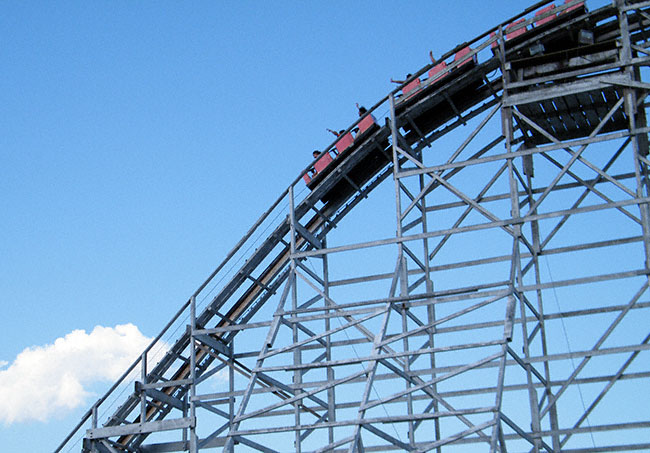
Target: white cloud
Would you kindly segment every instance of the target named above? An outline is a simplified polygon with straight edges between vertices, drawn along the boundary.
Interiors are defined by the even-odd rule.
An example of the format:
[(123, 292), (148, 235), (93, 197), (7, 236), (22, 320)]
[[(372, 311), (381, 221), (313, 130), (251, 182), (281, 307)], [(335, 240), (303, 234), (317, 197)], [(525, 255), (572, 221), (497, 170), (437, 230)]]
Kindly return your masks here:
[(82, 330), (75, 330), (51, 344), (27, 348), (18, 355), (8, 368), (3, 369), (8, 363), (0, 360), (0, 422), (7, 424), (31, 420), (45, 421), (54, 415), (62, 415), (67, 411), (86, 403), (90, 393), (87, 389), (89, 385), (99, 381), (116, 380), (147, 346), (151, 340), (143, 335), (134, 324), (126, 324), (113, 327), (96, 326), (90, 334)]

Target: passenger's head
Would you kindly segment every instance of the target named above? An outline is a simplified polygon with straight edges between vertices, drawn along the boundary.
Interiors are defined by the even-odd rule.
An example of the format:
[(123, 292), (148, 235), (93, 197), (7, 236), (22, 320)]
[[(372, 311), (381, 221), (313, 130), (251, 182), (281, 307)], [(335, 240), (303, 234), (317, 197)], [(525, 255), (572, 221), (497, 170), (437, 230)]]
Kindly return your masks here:
[(339, 135), (341, 135), (346, 131), (344, 130), (340, 130), (339, 133)]
[(314, 158), (318, 157), (320, 155), (320, 151), (316, 150), (314, 150), (312, 154)]
[(359, 116), (362, 116), (366, 114), (367, 113), (367, 109), (363, 106), (358, 106)]

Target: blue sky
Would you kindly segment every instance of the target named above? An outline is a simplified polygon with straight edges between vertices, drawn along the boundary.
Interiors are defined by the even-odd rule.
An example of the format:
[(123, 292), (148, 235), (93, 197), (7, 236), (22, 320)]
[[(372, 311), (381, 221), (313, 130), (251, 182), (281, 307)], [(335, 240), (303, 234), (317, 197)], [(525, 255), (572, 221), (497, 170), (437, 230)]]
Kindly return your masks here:
[[(332, 142), (325, 128), (344, 129), (356, 119), (356, 101), (369, 107), (393, 88), (389, 78), (401, 78), (428, 63), (428, 50), (441, 54), (517, 13), (529, 3), (500, 0), (465, 0), (461, 2), (260, 2), (4, 2), (0, 16), (0, 194), (0, 293), (4, 314), (0, 321), (0, 381), (20, 375), (6, 373), (25, 349), (49, 351), (49, 345), (88, 335), (98, 326), (108, 329), (94, 332), (111, 336), (120, 325), (134, 324), (128, 332), (136, 342), (155, 335), (274, 199), (311, 160), (311, 151)], [(44, 407), (42, 421), (25, 412), (14, 421), (0, 420), (3, 451), (52, 451), (110, 380), (90, 375), (79, 405), (50, 412)]]

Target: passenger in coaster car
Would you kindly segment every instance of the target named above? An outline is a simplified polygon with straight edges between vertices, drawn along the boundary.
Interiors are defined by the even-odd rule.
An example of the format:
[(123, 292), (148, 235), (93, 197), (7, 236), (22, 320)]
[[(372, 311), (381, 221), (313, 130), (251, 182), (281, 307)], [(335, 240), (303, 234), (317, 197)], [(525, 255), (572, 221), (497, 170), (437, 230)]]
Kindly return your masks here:
[(434, 66), (428, 71), (428, 77), (426, 83), (433, 83), (444, 78), (449, 74), (445, 71), (447, 67), (447, 63), (444, 61), (436, 62), (432, 51), (430, 51), (429, 55), (431, 62)]
[[(363, 117), (368, 111), (364, 106), (360, 106), (359, 103), (355, 103), (358, 110), (358, 115), (359, 117)], [(326, 130), (328, 131), (337, 137), (338, 137), (342, 136), (345, 131), (346, 130), (341, 130), (338, 132), (328, 128)], [(359, 129), (358, 127), (353, 129), (350, 131), (354, 133), (358, 133)]]
[(363, 106), (360, 106), (357, 102), (358, 114), (361, 119), (360, 120), (354, 130), (357, 135), (355, 139), (358, 138), (366, 132), (373, 129), (377, 127), (376, 120), (372, 114), (369, 114), (367, 109)]
[(334, 158), (332, 156), (330, 152), (326, 151), (321, 153), (319, 150), (314, 150), (312, 154), (315, 160), (313, 167), (310, 170), (310, 172), (314, 171), (311, 176), (313, 179), (317, 174), (322, 172), (332, 162)]
[[(412, 91), (420, 85), (420, 80), (419, 78), (415, 78), (401, 89), (402, 93), (400, 94), (405, 97), (408, 93)], [(408, 73), (405, 79), (406, 80), (395, 80), (391, 78), (391, 82), (399, 84), (403, 84), (407, 81), (412, 77), (412, 73)]]
[(345, 130), (341, 130), (337, 132), (334, 130), (327, 128), (325, 129), (340, 139), (335, 142), (335, 149), (332, 150), (336, 156), (345, 149), (341, 144), (344, 140), (347, 144), (348, 141), (353, 141), (352, 133), (345, 134)]
[[(319, 150), (314, 150), (312, 153), (313, 158), (315, 159), (319, 157), (321, 153), (320, 152)], [(311, 176), (313, 177), (317, 173), (314, 167), (312, 166), (309, 171)]]
[(391, 78), (390, 81), (393, 83), (399, 84), (403, 84), (413, 75), (410, 73), (408, 73), (405, 78), (404, 80), (395, 80)]
[(334, 130), (327, 128), (326, 129), (327, 131), (331, 133), (337, 137), (340, 137), (345, 131), (346, 130), (341, 130), (338, 132), (337, 132)]

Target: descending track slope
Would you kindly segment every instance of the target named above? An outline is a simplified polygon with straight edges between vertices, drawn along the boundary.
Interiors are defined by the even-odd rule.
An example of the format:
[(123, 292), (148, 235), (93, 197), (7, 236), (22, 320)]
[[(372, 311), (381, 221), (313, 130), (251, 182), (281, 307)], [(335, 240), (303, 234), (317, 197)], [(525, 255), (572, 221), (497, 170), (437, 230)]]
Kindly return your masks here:
[[(526, 280), (537, 271), (544, 244), (538, 236), (543, 220), (584, 212), (578, 205), (543, 213), (542, 202), (551, 194), (583, 186), (596, 195), (596, 185), (609, 182), (630, 194), (630, 200), (606, 198), (605, 206), (631, 217), (643, 230), (637, 239), (624, 239), (642, 245), (647, 262), (646, 164), (647, 146), (644, 100), (650, 86), (642, 82), (641, 69), (650, 63), (645, 49), (650, 30), (650, 6), (642, 2), (623, 2), (590, 11), (582, 1), (561, 3), (541, 2), (447, 53), (421, 70), (370, 109), (301, 174), (255, 224), (123, 377), (97, 402), (57, 451), (63, 450), (85, 423), (90, 423), (83, 441), (83, 451), (195, 451), (212, 448), (270, 451), (372, 451), (395, 450), (423, 451), (482, 446), (488, 451), (522, 451), (562, 451), (571, 436), (581, 432), (583, 419), (570, 428), (559, 427), (558, 401), (582, 369), (552, 385), (547, 359), (534, 360), (532, 356), (548, 357), (544, 312), (530, 301), (552, 286)], [(472, 281), (435, 291), (432, 278), (438, 253), (452, 234), (484, 232), (493, 227), (512, 241), (507, 256), (484, 258), (477, 254), (468, 265), (508, 263), (506, 280), (491, 283)], [(346, 303), (336, 303), (326, 265), (318, 272), (304, 263), (315, 257), (326, 263), (328, 254), (389, 245), (399, 247), (394, 275), (380, 275), (358, 280), (390, 282), (387, 297)], [(397, 237), (328, 249), (327, 235), (387, 178), (394, 178), (399, 215)], [(610, 176), (607, 165), (597, 169), (596, 179), (587, 180), (569, 169), (576, 162), (586, 162), (580, 150), (566, 163), (548, 158), (561, 169), (543, 186), (533, 188), (533, 164), (542, 154), (611, 139), (632, 141), (638, 163), (631, 172)], [(487, 308), (489, 313), (446, 330), (497, 329), (499, 338), (458, 345), (435, 342), (441, 320), (458, 319)], [(478, 401), (462, 409), (441, 395), (440, 382), (475, 370), (494, 374), (494, 382), (480, 389), (465, 381), (445, 390), (451, 398), (460, 394), (489, 396), (497, 402)], [(450, 183), (454, 177), (497, 162), (504, 162), (477, 196), (470, 198)], [(428, 213), (468, 207), (453, 223), (435, 232), (426, 229)], [(505, 394), (508, 390), (523, 391), (532, 408), (521, 422), (511, 415)], [(435, 143), (456, 133), (469, 123), (479, 123), (450, 156), (436, 149)], [(467, 146), (501, 112), (500, 133), (465, 157)], [(226, 374), (228, 392), (201, 393), (201, 385)], [(462, 201), (425, 205), (426, 198), (446, 189)], [(434, 357), (451, 351), (466, 350), (465, 362), (451, 365)], [(468, 304), (436, 319), (434, 304), (460, 302)], [(410, 354), (409, 338), (429, 337), (417, 353)], [(620, 278), (644, 277), (644, 269), (612, 273)], [(514, 365), (522, 382), (507, 384), (506, 371)], [(503, 202), (507, 204), (502, 216), (481, 204)], [(397, 413), (373, 412), (387, 404), (404, 404)], [(392, 312), (401, 314), (401, 333), (393, 332)], [(379, 387), (393, 378), (402, 381), (400, 390)], [(254, 346), (246, 344), (256, 328), (265, 331)], [(489, 195), (507, 173), (503, 195)], [(464, 224), (476, 212), (489, 222)], [(370, 348), (336, 355), (336, 347)], [(521, 225), (532, 225), (534, 239), (527, 239)], [(522, 340), (513, 339), (513, 325), (523, 328)], [(416, 190), (407, 189), (407, 178), (417, 179)], [(437, 267), (444, 272), (464, 266), (457, 264)], [(358, 336), (336, 337), (349, 328)], [(639, 206), (639, 217), (626, 209), (631, 205)], [(155, 352), (166, 341), (172, 344), (162, 353)], [(632, 443), (627, 450), (641, 449), (645, 443)], [(624, 350), (638, 355), (646, 346)], [(520, 340), (523, 357), (511, 344)], [(496, 145), (504, 145), (507, 153), (495, 153)], [(588, 277), (586, 283), (602, 281), (605, 277)], [(621, 424), (606, 422), (603, 432)], [(422, 251), (407, 244), (422, 241)], [(292, 445), (269, 444), (284, 441), (288, 435)], [(649, 431), (647, 419), (636, 426)], [(311, 296), (299, 299), (307, 285)], [(422, 233), (407, 236), (416, 226)], [(289, 371), (292, 382), (280, 377)], [(200, 416), (205, 434), (198, 432)], [(613, 384), (625, 371), (607, 381)], [(319, 171), (309, 177), (312, 164)], [(423, 353), (431, 359), (422, 366)], [(430, 241), (442, 237), (436, 247)], [(126, 386), (134, 378), (135, 388)]]

